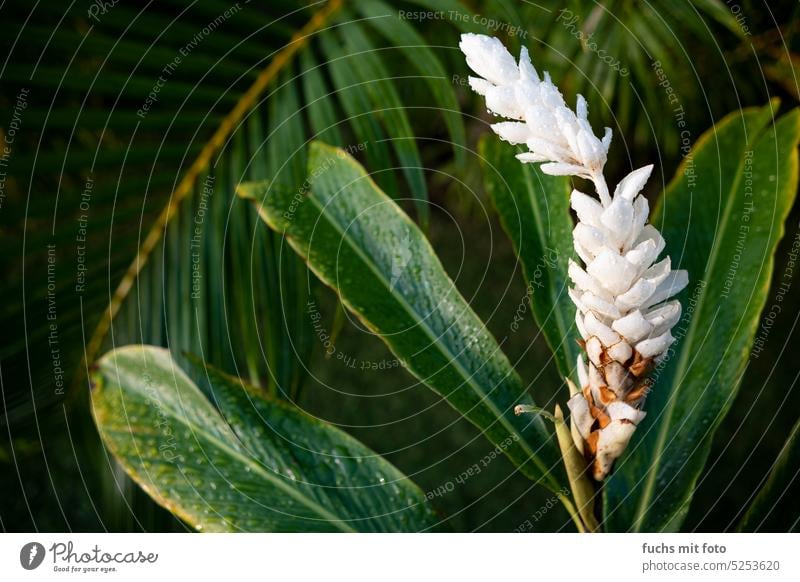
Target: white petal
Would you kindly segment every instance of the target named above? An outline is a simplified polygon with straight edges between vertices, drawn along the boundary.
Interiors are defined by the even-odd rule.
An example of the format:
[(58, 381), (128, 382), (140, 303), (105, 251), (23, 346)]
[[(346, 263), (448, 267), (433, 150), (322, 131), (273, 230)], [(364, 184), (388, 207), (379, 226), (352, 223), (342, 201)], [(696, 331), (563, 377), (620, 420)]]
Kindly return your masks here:
[(486, 91), (485, 98), (487, 108), (497, 115), (513, 119), (522, 119), (524, 112), (517, 102), (513, 87), (507, 86), (498, 86), (490, 88)]
[(653, 295), (658, 285), (649, 279), (641, 278), (634, 283), (628, 291), (616, 298), (615, 303), (619, 309), (624, 311), (641, 307)]
[[(578, 129), (584, 131), (589, 135), (595, 139), (597, 139), (594, 135), (592, 128), (590, 124), (587, 119), (584, 119), (578, 116), (576, 118)], [(601, 153), (605, 153), (605, 151), (600, 140), (596, 140), (601, 149)]]
[(649, 165), (638, 169), (630, 173), (620, 182), (615, 190), (614, 197), (618, 196), (630, 201), (640, 192), (649, 178), (653, 169), (653, 165)]
[(521, 48), (519, 63), (519, 69), (520, 75), (523, 80), (530, 80), (535, 82), (538, 84), (540, 80), (538, 75), (531, 61), (528, 50), (524, 45)]
[(607, 290), (614, 295), (618, 295), (627, 291), (630, 287), (637, 274), (637, 269), (623, 257), (610, 249), (606, 249), (599, 254), (587, 267), (587, 273), (598, 282)]
[(659, 366), (669, 355), (669, 351), (665, 351), (665, 352), (655, 357), (654, 357), (653, 361), (655, 366)]
[(570, 260), (568, 266), (568, 274), (580, 291), (590, 291), (597, 296), (607, 299), (611, 299), (611, 297), (607, 291), (602, 287), (589, 275), (579, 266), (574, 261)]
[(519, 122), (501, 122), (492, 125), (491, 128), (502, 139), (512, 144), (520, 144), (525, 143), (531, 137), (527, 124)]
[(688, 283), (688, 274), (686, 270), (671, 271), (658, 286), (654, 292), (646, 302), (644, 307), (649, 307), (657, 304), (669, 298), (678, 293), (685, 288)]
[(671, 260), (669, 255), (662, 260), (648, 268), (642, 275), (642, 277), (652, 282), (656, 285), (660, 285), (667, 277), (671, 271)]
[(562, 96), (559, 90), (553, 83), (549, 73), (545, 72), (543, 80), (539, 87), (541, 102), (547, 107), (554, 110), (561, 107), (566, 107)]
[(628, 251), (625, 255), (626, 260), (635, 266), (640, 274), (642, 273), (652, 265), (653, 261), (657, 258), (658, 250), (656, 240), (648, 239), (636, 245), (633, 249)]
[(677, 323), (680, 318), (682, 308), (679, 301), (673, 300), (647, 312), (644, 316), (653, 327), (652, 335), (657, 336), (672, 328)]
[(540, 166), (541, 171), (547, 174), (555, 176), (581, 176), (586, 174), (585, 167), (572, 164), (562, 163), (547, 163)]
[(581, 298), (581, 293), (577, 290), (573, 288), (568, 288), (568, 293), (571, 299), (582, 314), (588, 311), (588, 307), (584, 304)]
[(666, 351), (669, 346), (673, 343), (675, 338), (671, 335), (670, 331), (666, 331), (665, 333), (657, 337), (644, 340), (636, 344), (636, 350), (645, 358), (657, 356)]
[[(620, 363), (612, 360), (605, 365), (603, 369), (603, 373), (608, 387), (614, 394), (614, 398), (624, 393), (626, 385), (630, 384), (629, 373)], [(604, 403), (607, 396), (600, 394), (604, 397), (599, 400)]]
[(577, 144), (581, 159), (586, 167), (599, 172), (605, 164), (606, 158), (604, 149), (600, 141), (590, 132), (582, 128), (577, 132)]
[(580, 221), (573, 230), (573, 236), (574, 240), (580, 242), (583, 248), (587, 249), (592, 255), (596, 255), (606, 246), (607, 242), (605, 237), (601, 231), (591, 226), (586, 222)]
[(594, 421), (591, 415), (588, 403), (582, 393), (578, 393), (571, 397), (567, 404), (570, 410), (571, 431), (574, 443), (580, 452), (583, 452), (583, 441), (588, 438)]
[(631, 358), (632, 354), (632, 349), (629, 343), (623, 340), (610, 347), (607, 351), (608, 354), (611, 359), (623, 364)]
[(606, 127), (604, 131), (604, 136), (601, 141), (601, 142), (607, 154), (607, 152), (611, 144), (612, 138), (613, 133), (611, 128)]
[(594, 254), (591, 253), (586, 249), (583, 246), (577, 239), (573, 238), (573, 246), (576, 252), (583, 262), (586, 264), (590, 263), (594, 258)]
[(598, 480), (602, 480), (607, 476), (611, 469), (615, 460), (622, 455), (630, 440), (636, 428), (634, 424), (621, 421), (613, 421), (600, 431), (597, 444), (597, 453), (595, 459), (594, 477)]
[(526, 99), (520, 100), (518, 95), (518, 101), (525, 106), (524, 112), (526, 121), (528, 123), (531, 133), (537, 137), (559, 143), (564, 147), (568, 147), (568, 145), (559, 132), (558, 124), (552, 112), (534, 100), (535, 105), (531, 105), (531, 100)]
[(564, 148), (558, 144), (550, 140), (532, 136), (525, 142), (529, 149), (545, 156), (550, 160), (570, 163), (572, 159), (572, 155), (570, 151)]
[(578, 136), (579, 128), (574, 113), (564, 106), (558, 108), (554, 111), (557, 123), (561, 134), (568, 144), (576, 159), (582, 158), (579, 154)]
[(571, 413), (573, 421), (575, 421), (580, 433), (584, 438), (588, 438), (594, 420), (591, 416), (588, 403), (582, 393), (577, 393), (569, 399), (567, 404)]
[(492, 83), (483, 79), (478, 77), (474, 77), (470, 76), (468, 80), (470, 86), (474, 91), (480, 95), (485, 96), (487, 92), (491, 89), (495, 87)]
[(646, 415), (646, 413), (622, 401), (615, 401), (606, 406), (606, 411), (612, 420), (629, 420), (637, 426)]
[(467, 63), (473, 71), (495, 84), (508, 84), (519, 78), (519, 70), (515, 60), (499, 39), (479, 34), (466, 33), (461, 36), (459, 47), (467, 58)]
[(576, 100), (576, 114), (579, 119), (588, 119), (588, 106), (585, 98), (580, 94), (578, 94)]
[(625, 241), (624, 249), (622, 250), (626, 251), (631, 248), (639, 237), (647, 221), (649, 214), (649, 204), (647, 198), (640, 196), (633, 201), (634, 216), (629, 234), (629, 238)]
[(583, 319), (582, 312), (578, 309), (576, 312), (575, 320), (576, 324), (579, 334), (584, 340), (588, 338), (588, 334), (585, 329), (585, 327), (583, 323)]
[(639, 244), (647, 240), (652, 240), (656, 243), (657, 255), (664, 249), (665, 243), (664, 239), (656, 228), (650, 224), (646, 224), (642, 229), (638, 237), (633, 244), (634, 247)]
[(525, 163), (537, 163), (542, 162), (549, 159), (539, 154), (530, 152), (526, 152), (524, 153), (516, 154), (515, 156), (520, 162)]
[(589, 384), (592, 390), (593, 396), (598, 403), (600, 401), (599, 386), (605, 385), (605, 379), (596, 366), (590, 361), (588, 365), (589, 377)]
[(606, 228), (609, 237), (617, 247), (622, 248), (625, 242), (629, 237), (633, 226), (634, 210), (633, 206), (631, 202), (621, 197), (615, 197), (610, 204), (603, 212), (601, 216), (601, 221)]
[(582, 304), (593, 311), (595, 314), (604, 318), (613, 320), (622, 316), (618, 308), (612, 303), (596, 296), (592, 293), (587, 291), (581, 297)]
[[(586, 342), (585, 349), (590, 362), (597, 366), (601, 366), (602, 342), (595, 336), (591, 336)], [(590, 385), (594, 386), (597, 384), (590, 381)]]
[(612, 329), (617, 332), (632, 343), (636, 343), (641, 339), (649, 335), (653, 329), (653, 325), (643, 316), (639, 310), (635, 310), (624, 317), (616, 320), (612, 325)]
[[(530, 109), (535, 109), (539, 107), (538, 94), (538, 83), (532, 80), (522, 78), (512, 84), (516, 100), (523, 111)], [(527, 120), (527, 111), (525, 115)]]
[(584, 325), (587, 332), (590, 336), (595, 336), (601, 341), (604, 346), (610, 346), (620, 341), (620, 336), (608, 326), (603, 323), (590, 311), (584, 315)]
[(573, 190), (570, 199), (571, 207), (576, 213), (580, 222), (583, 222), (593, 227), (598, 228), (602, 226), (600, 218), (603, 212), (603, 207), (597, 200), (577, 190)]

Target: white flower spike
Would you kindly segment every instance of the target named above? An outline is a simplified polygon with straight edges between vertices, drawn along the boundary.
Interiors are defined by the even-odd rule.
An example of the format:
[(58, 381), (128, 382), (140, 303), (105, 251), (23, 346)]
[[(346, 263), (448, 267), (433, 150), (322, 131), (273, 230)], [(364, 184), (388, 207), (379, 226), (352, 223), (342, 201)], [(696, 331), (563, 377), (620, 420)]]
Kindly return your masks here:
[(530, 151), (516, 156), (523, 163), (542, 163), (541, 170), (547, 174), (578, 176), (592, 181), (599, 199), (574, 190), (570, 202), (579, 219), (573, 233), (575, 251), (584, 266), (570, 260), (567, 271), (575, 287), (568, 291), (577, 308), (576, 322), (588, 360), (579, 355), (577, 366), (579, 388), (569, 401), (574, 442), (591, 464), (593, 477), (600, 482), (607, 476), (645, 414), (642, 409), (649, 385), (647, 375), (665, 356), (674, 339), (670, 332), (681, 316), (681, 304), (676, 300), (668, 300), (688, 285), (687, 271), (672, 271), (669, 256), (656, 262), (666, 244), (657, 229), (647, 223), (650, 205), (640, 193), (653, 169), (652, 164), (629, 173), (610, 194), (603, 172), (612, 133), (608, 127), (600, 140), (589, 125), (586, 99), (578, 95), (575, 112), (569, 108), (546, 72), (540, 78), (523, 46), (518, 64), (499, 40), (485, 35), (463, 34), (460, 45), (470, 68), (481, 77), (469, 77), (471, 88), (485, 97), (488, 109), (496, 115), (514, 120), (497, 123), (491, 127), (501, 138), (513, 144), (525, 144)]

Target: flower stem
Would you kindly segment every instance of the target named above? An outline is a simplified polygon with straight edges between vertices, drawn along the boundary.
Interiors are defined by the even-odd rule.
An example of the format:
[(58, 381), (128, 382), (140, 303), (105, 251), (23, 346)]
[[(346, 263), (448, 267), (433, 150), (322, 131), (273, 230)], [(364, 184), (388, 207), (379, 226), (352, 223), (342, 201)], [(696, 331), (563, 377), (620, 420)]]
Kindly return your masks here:
[(557, 496), (571, 517), (579, 533), (587, 533), (587, 530), (575, 506), (567, 495), (558, 493)]

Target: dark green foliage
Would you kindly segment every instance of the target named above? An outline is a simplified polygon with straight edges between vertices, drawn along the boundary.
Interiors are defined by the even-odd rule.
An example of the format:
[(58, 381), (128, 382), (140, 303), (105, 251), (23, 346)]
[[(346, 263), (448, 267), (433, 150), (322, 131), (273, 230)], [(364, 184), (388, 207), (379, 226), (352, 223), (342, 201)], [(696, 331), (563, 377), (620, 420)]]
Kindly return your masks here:
[[(589, 97), (594, 121), (612, 125), (617, 172), (658, 159), (661, 175), (668, 177), (690, 143), (723, 114), (741, 105), (763, 104), (774, 93), (798, 96), (792, 63), (796, 58), (796, 6), (791, 11), (741, 2), (751, 37), (719, 0), (591, 3), (450, 0), (347, 2), (347, 11), (332, 15), (324, 34), (313, 36), (297, 55), (283, 66), (240, 124), (234, 127), (197, 177), (130, 288), (102, 345), (103, 350), (134, 342), (171, 347), (174, 359), (187, 366), (183, 351), (193, 352), (222, 370), (242, 377), (272, 398), (288, 399), (340, 423), (431, 491), (451, 480), (492, 448), (477, 430), (400, 370), (379, 375), (344, 369), (321, 349), (307, 307), (313, 301), (329, 320), (338, 347), (349, 342), (350, 353), (377, 360), (393, 356), (360, 326), (349, 324), (335, 296), (318, 283), (280, 234), (265, 228), (250, 204), (233, 195), (239, 182), (277, 178), (296, 191), (305, 179), (307, 143), (315, 138), (346, 149), (367, 166), (377, 183), (423, 226), (462, 294), (511, 357), (513, 394), (530, 389), (538, 403), (551, 407), (577, 347), (563, 330), (573, 319), (557, 311), (561, 326), (543, 324), (539, 334), (527, 315), (511, 334), (519, 298), (525, 295), (519, 266), (530, 279), (536, 256), (524, 252), (543, 243), (541, 233), (515, 227), (507, 206), (520, 190), (495, 188), (498, 182), (516, 183), (524, 169), (495, 141), (474, 158), (473, 134), (486, 131), (483, 114), (464, 86), (467, 70), (455, 45), (461, 30), (498, 35), (514, 47), (527, 43), (539, 69), (549, 69), (571, 103), (577, 91)], [(219, 0), (118, 5), (92, 18), (92, 2), (7, 2), (1, 8), (0, 127), (5, 138), (14, 119), (15, 131), (0, 204), (0, 241), (4, 259), (0, 315), (0, 466), (8, 477), (0, 484), (0, 526), (5, 530), (184, 530), (187, 526), (152, 503), (101, 445), (90, 417), (84, 349), (125, 272), (192, 163), (246, 90), (322, 4), (310, 8), (289, 0), (243, 5), (240, 11)], [(745, 376), (736, 398), (719, 386), (705, 397), (713, 419), (697, 419), (719, 429), (709, 453), (711, 434), (703, 434), (701, 449), (677, 475), (671, 508), (686, 513), (689, 490), (698, 487), (683, 528), (733, 529), (752, 498), (756, 503), (740, 526), (746, 529), (785, 529), (793, 525), (775, 518), (793, 512), (798, 482), (785, 467), (795, 447), (781, 449), (796, 420), (798, 363), (791, 357), (795, 328), (787, 314), (797, 312), (797, 284), (786, 293), (784, 310), (758, 359), (736, 373)], [(455, 529), (512, 530), (550, 498), (504, 459), (437, 502)], [(768, 291), (769, 269), (759, 272), (748, 309), (750, 328), (730, 331), (741, 356), (767, 294), (773, 304), (790, 258), (791, 240), (779, 246), (774, 286)], [(495, 219), (480, 224), (485, 202), (479, 174), (487, 159), (500, 171), (486, 172), (487, 190), (520, 254), (518, 261), (507, 242), (494, 239)], [(711, 248), (714, 226), (685, 245), (685, 220), (676, 229), (685, 261), (703, 261)], [(536, 317), (566, 299), (562, 273), (550, 272), (548, 304), (533, 304)], [(399, 17), (399, 10), (458, 11), (463, 17), (424, 22)], [(777, 207), (763, 251), (774, 248), (787, 206)], [(560, 507), (535, 525), (543, 530), (564, 528), (568, 518)], [(594, 49), (559, 18), (562, 7), (579, 17), (575, 29), (600, 42)], [(598, 58), (597, 48), (618, 59), (631, 73), (623, 77)], [(684, 109), (686, 126), (681, 125), (654, 61)], [(560, 247), (570, 253), (563, 235), (567, 214), (552, 217)], [(662, 527), (666, 517), (645, 510), (644, 529)], [(476, 257), (488, 240), (487, 267), (460, 264)], [(618, 529), (631, 528), (627, 509), (608, 522)], [(641, 454), (631, 450), (630, 461), (620, 466), (619, 481)], [(504, 26), (488, 31), (473, 12)], [(327, 389), (325, 382), (338, 381), (348, 396)], [(715, 225), (714, 216), (695, 213), (692, 219)], [(661, 406), (669, 391), (654, 395), (651, 406)], [(709, 175), (733, 176), (718, 163)], [(453, 218), (468, 229), (455, 239)], [(517, 227), (531, 223), (523, 205)], [(722, 209), (724, 198), (716, 196), (708, 210)], [(779, 510), (769, 511), (780, 490)], [(199, 244), (194, 239), (201, 213)]]

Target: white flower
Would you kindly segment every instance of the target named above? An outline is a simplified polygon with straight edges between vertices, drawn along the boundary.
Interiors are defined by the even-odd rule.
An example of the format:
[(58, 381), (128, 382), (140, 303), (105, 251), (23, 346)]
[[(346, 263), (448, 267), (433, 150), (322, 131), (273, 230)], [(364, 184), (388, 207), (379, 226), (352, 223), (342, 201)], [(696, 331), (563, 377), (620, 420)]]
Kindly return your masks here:
[(546, 72), (540, 77), (531, 62), (527, 49), (523, 47), (518, 64), (497, 38), (468, 33), (462, 35), (459, 47), (467, 58), (467, 65), (481, 77), (470, 77), (469, 82), (472, 89), (485, 97), (487, 106), (492, 113), (515, 121), (495, 123), (492, 128), (501, 138), (513, 144), (525, 144), (531, 152), (517, 155), (522, 162), (545, 162), (540, 169), (552, 175), (574, 175), (592, 179), (602, 175), (612, 134), (609, 127), (601, 140), (596, 137), (588, 121), (588, 109), (584, 97), (577, 95), (576, 113), (567, 107), (561, 94)]
[(498, 39), (482, 35), (463, 34), (460, 45), (469, 65), (481, 78), (470, 77), (470, 86), (485, 98), (490, 112), (516, 121), (496, 123), (492, 127), (501, 138), (513, 144), (525, 144), (531, 151), (517, 156), (522, 162), (542, 162), (541, 171), (555, 175), (572, 175), (592, 180), (599, 199), (574, 190), (570, 202), (579, 220), (573, 231), (574, 247), (584, 266), (570, 260), (567, 271), (575, 287), (568, 291), (577, 308), (576, 322), (588, 359), (577, 358), (579, 387), (568, 401), (575, 444), (591, 462), (594, 479), (603, 480), (625, 448), (645, 413), (641, 410), (648, 387), (647, 373), (663, 359), (674, 339), (670, 331), (680, 318), (682, 305), (676, 300), (668, 300), (688, 284), (687, 271), (672, 271), (670, 258), (658, 259), (666, 244), (657, 229), (647, 223), (650, 205), (641, 192), (653, 169), (652, 165), (635, 170), (622, 179), (611, 196), (603, 172), (612, 133), (607, 127), (603, 139), (597, 139), (588, 121), (586, 100), (578, 95), (575, 113), (569, 109), (547, 73), (540, 78), (523, 47), (518, 64)]
[(571, 205), (580, 220), (573, 231), (574, 247), (585, 268), (570, 260), (568, 272), (574, 286), (569, 292), (577, 308), (576, 323), (588, 357), (587, 363), (581, 355), (577, 361), (580, 390), (573, 395), (569, 402), (576, 446), (593, 460), (593, 474), (596, 480), (603, 480), (627, 445), (637, 425), (646, 414), (641, 410), (648, 387), (647, 373), (663, 359), (674, 339), (670, 331), (680, 318), (681, 306), (678, 300), (668, 300), (688, 284), (687, 271), (672, 271), (669, 257), (657, 261), (666, 244), (657, 229), (646, 223), (649, 212), (648, 201), (639, 192), (652, 172), (652, 165), (631, 172), (618, 186), (607, 206), (576, 190), (572, 192)]

